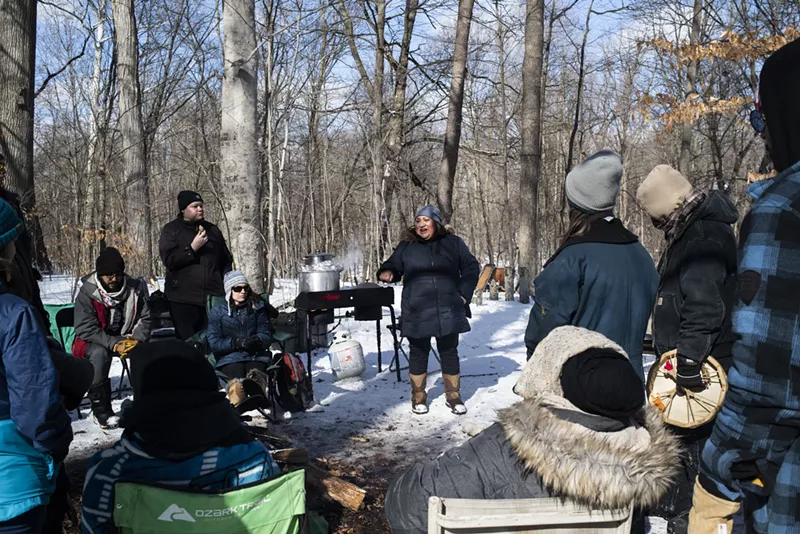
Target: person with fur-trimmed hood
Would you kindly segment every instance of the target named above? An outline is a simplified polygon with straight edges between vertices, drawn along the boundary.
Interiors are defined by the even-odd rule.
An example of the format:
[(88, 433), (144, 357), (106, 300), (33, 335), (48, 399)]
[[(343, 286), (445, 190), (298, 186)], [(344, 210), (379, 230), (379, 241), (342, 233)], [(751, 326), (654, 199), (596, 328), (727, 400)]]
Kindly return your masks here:
[(471, 315), (469, 304), (478, 281), (480, 265), (462, 239), (443, 223), (440, 211), (434, 206), (428, 205), (419, 209), (415, 218), (415, 223), (387, 261), (382, 264), (378, 273), (379, 280), (389, 283), (403, 280), (401, 332), (410, 342), (409, 378), (412, 388), (412, 411), (417, 414), (428, 413), (426, 385), (428, 361), (432, 337), (436, 337), (442, 368), (446, 403), (454, 414), (461, 415), (467, 412), (460, 395), (460, 369), (458, 351), (459, 334), (470, 331), (469, 319)]
[(572, 326), (563, 326), (553, 330), (537, 347), (513, 390), (525, 400), (499, 412), (498, 421), (462, 445), (448, 451), (432, 462), (416, 465), (391, 483), (387, 492), (385, 506), (386, 517), (393, 534), (424, 534), (427, 530), (427, 502), (429, 497), (477, 499), (528, 499), (557, 497), (596, 509), (618, 509), (632, 506), (639, 511), (655, 504), (667, 490), (678, 467), (679, 445), (653, 408), (644, 405), (644, 393), (639, 379), (622, 348), (599, 333)]
[(124, 358), (135, 344), (149, 341), (151, 329), (148, 288), (143, 280), (133, 278), (126, 274), (124, 260), (117, 248), (109, 247), (100, 253), (96, 261), (96, 271), (82, 279), (82, 285), (75, 302), (75, 340), (72, 347), (73, 355), (87, 358), (94, 367), (94, 376), (89, 396), (95, 421), (103, 428), (115, 427), (119, 421), (111, 406), (111, 385), (108, 377), (113, 356)]

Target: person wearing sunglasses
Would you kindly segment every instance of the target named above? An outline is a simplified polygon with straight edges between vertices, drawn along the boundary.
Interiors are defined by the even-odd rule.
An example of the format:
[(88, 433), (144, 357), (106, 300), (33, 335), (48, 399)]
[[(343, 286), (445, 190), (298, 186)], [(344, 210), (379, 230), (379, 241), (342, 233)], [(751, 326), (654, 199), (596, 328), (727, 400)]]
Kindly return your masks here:
[(741, 502), (749, 532), (800, 532), (798, 509), (800, 490), (800, 290), (800, 100), (800, 39), (780, 48), (766, 60), (761, 71), (755, 112), (751, 114), (751, 123), (764, 140), (777, 176), (750, 184), (748, 194), (755, 200), (741, 227), (739, 239), (738, 298), (732, 319), (733, 329), (738, 338), (733, 347), (733, 363), (728, 376), (729, 389), (711, 435), (702, 452), (699, 477), (695, 487), (689, 529), (693, 533), (722, 531), (721, 523), (730, 531), (733, 517)]
[(216, 305), (210, 312), (207, 339), (210, 347), (217, 361), (216, 367), (229, 378), (245, 378), (248, 372), (253, 369), (265, 372), (270, 360), (269, 348), (272, 341), (272, 331), (269, 321), (269, 311), (266, 302), (256, 293), (251, 290), (248, 280), (241, 271), (236, 270), (226, 274), (224, 279), (225, 301)]

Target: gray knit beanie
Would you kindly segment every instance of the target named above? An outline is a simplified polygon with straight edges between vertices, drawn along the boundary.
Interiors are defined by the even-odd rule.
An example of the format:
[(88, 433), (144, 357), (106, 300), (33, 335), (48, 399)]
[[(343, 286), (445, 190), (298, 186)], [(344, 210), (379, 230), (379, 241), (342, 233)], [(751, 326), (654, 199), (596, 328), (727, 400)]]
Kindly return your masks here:
[(567, 175), (565, 187), (568, 200), (575, 208), (588, 213), (596, 213), (613, 210), (620, 190), (620, 184), (623, 171), (622, 161), (619, 155), (608, 149), (604, 149), (586, 158)]
[(232, 311), (230, 301), (233, 287), (240, 286), (248, 286), (250, 285), (244, 274), (238, 270), (234, 270), (225, 274), (224, 279), (225, 302), (227, 303), (228, 309), (228, 314), (232, 316)]
[(426, 205), (419, 209), (414, 217), (418, 217), (422, 216), (427, 217), (435, 221), (438, 225), (443, 226), (440, 210), (436, 207), (432, 205)]

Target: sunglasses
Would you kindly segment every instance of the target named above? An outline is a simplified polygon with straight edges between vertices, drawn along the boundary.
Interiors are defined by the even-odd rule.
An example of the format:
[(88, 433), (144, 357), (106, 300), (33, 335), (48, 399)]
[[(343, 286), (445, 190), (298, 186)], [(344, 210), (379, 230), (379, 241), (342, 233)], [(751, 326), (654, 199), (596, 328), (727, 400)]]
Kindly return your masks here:
[(756, 108), (754, 108), (750, 113), (750, 123), (752, 127), (756, 133), (761, 134), (765, 131), (766, 127), (766, 122), (765, 117), (762, 111)]
[(247, 286), (236, 286), (232, 288), (232, 292), (239, 293), (247, 291), (250, 288)]

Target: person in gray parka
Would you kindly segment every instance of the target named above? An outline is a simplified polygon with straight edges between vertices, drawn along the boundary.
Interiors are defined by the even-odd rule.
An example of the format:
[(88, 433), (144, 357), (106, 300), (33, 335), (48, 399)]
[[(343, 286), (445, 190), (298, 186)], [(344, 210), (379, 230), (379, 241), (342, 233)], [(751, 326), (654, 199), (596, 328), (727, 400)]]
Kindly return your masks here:
[(118, 423), (118, 419), (111, 406), (111, 385), (108, 377), (113, 356), (124, 358), (136, 344), (149, 341), (151, 332), (151, 321), (149, 305), (149, 293), (146, 283), (140, 279), (135, 279), (125, 274), (125, 262), (117, 248), (109, 247), (101, 252), (96, 261), (96, 272), (82, 279), (82, 284), (75, 302), (75, 340), (71, 350), (75, 356), (88, 358), (94, 368), (94, 376), (89, 396), (95, 421), (103, 428), (114, 428)]
[(441, 360), (446, 402), (451, 411), (459, 416), (467, 412), (460, 395), (460, 369), (458, 351), (459, 334), (470, 331), (468, 320), (471, 316), (469, 305), (479, 277), (480, 265), (462, 239), (444, 225), (438, 208), (429, 205), (421, 208), (416, 214), (415, 223), (387, 261), (381, 265), (377, 276), (381, 281), (389, 283), (403, 280), (401, 332), (409, 339), (410, 347), (409, 377), (412, 385), (412, 412), (419, 414), (428, 413), (426, 387), (428, 361), (432, 337), (436, 337)]
[(499, 412), (498, 421), (462, 445), (450, 450), (431, 462), (416, 465), (391, 482), (385, 500), (386, 518), (393, 534), (426, 534), (427, 530), (428, 497), (475, 499), (532, 499), (557, 497), (594, 509), (643, 509), (656, 503), (666, 491), (677, 470), (679, 446), (655, 410), (644, 404), (644, 393), (623, 349), (599, 333), (572, 326), (562, 326), (552, 331), (537, 347), (513, 390), (525, 400)]

